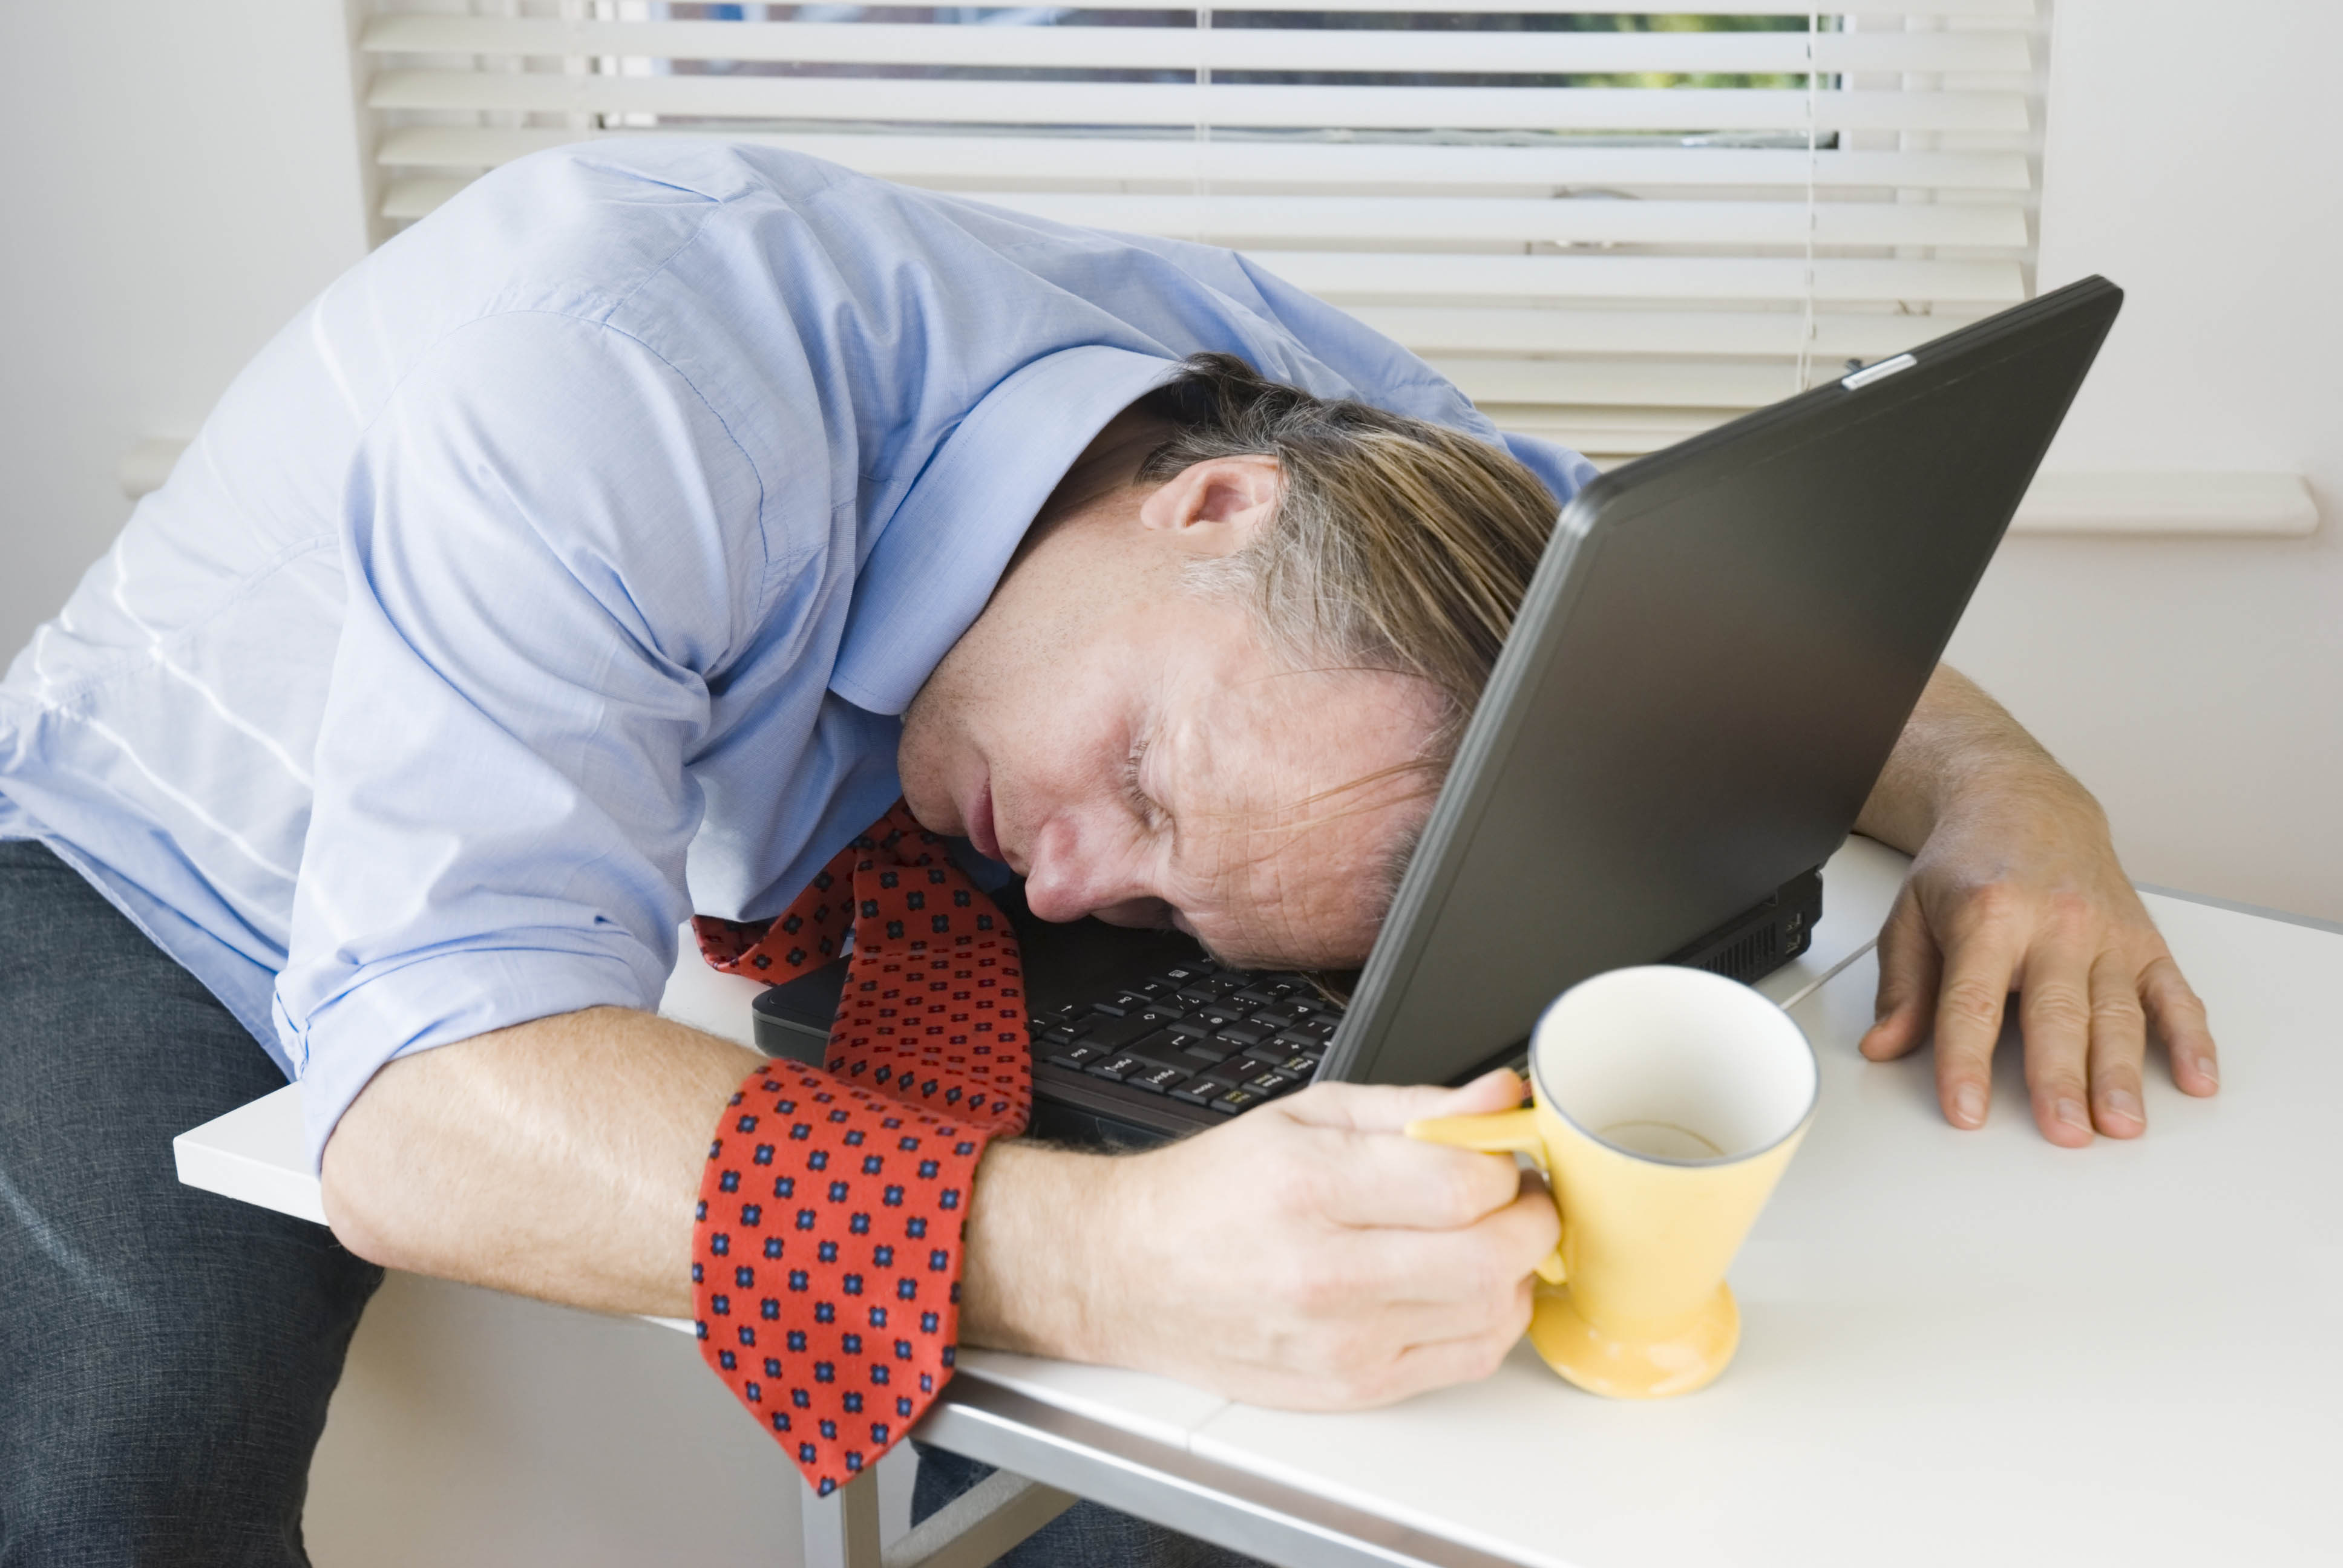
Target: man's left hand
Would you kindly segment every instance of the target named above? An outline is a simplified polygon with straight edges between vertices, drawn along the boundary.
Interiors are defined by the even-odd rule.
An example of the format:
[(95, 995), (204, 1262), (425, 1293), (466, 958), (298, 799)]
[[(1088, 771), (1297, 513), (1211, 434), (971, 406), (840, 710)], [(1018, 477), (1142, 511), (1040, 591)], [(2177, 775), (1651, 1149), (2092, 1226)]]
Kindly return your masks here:
[(1939, 1099), (1946, 1119), (1966, 1129), (1982, 1125), (1990, 1101), (1991, 1063), (2010, 993), (2016, 991), (2031, 1106), (2043, 1134), (2057, 1145), (2083, 1147), (2097, 1133), (2129, 1139), (2146, 1131), (2141, 1070), (2150, 1026), (2168, 1048), (2175, 1083), (2189, 1095), (2211, 1096), (2218, 1086), (2217, 1053), (2202, 1007), (2119, 865), (2097, 803), (2048, 759), (1976, 782), (1933, 822), (1880, 937), (1877, 1020), (1860, 1043), (1864, 1056), (1880, 1061), (1906, 1055), (1934, 1033)]

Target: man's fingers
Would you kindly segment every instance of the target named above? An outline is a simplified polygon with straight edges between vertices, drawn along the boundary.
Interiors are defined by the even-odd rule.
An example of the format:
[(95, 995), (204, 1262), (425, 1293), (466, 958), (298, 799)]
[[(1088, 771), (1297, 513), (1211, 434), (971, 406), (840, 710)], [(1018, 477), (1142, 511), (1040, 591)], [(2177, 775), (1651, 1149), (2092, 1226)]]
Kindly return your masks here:
[(2041, 932), (2025, 960), (2020, 1010), (2026, 1080), (2035, 1117), (2046, 1139), (2063, 1147), (2082, 1147), (2092, 1141), (2088, 1072), (2093, 1024), (2092, 956), (2081, 931), (2054, 929)]
[(1351, 1131), (1399, 1133), (1411, 1121), (1511, 1110), (1522, 1105), (1526, 1090), (1520, 1076), (1506, 1069), (1496, 1069), (1460, 1087), (1319, 1084), (1263, 1108), (1263, 1111), (1313, 1126)]
[(1451, 1231), (1471, 1226), (1514, 1201), (1521, 1190), (1520, 1172), (1512, 1155), (1471, 1151), (1411, 1139), (1399, 1134), (1327, 1132), (1327, 1152), (1299, 1171), (1294, 1179), (1311, 1189), (1296, 1196), (1334, 1224), (1358, 1228)]
[(1879, 975), (1875, 1023), (1859, 1043), (1862, 1054), (1872, 1060), (1889, 1060), (1909, 1053), (1926, 1037), (1936, 994), (1940, 970), (1940, 955), (1915, 891), (1908, 880), (1900, 892), (1881, 931), (1877, 946)]
[(2090, 976), (2091, 1014), (2089, 1058), (2090, 1101), (2094, 1123), (2101, 1133), (2117, 1138), (2135, 1138), (2146, 1130), (2140, 1069), (2145, 1050), (2146, 1020), (2134, 965), (2122, 953), (2102, 952), (2092, 965)]
[(2138, 992), (2148, 1017), (2169, 1052), (2175, 1083), (2185, 1092), (2200, 1097), (2213, 1095), (2220, 1086), (2217, 1054), (2204, 1006), (2167, 953), (2152, 960), (2138, 979)]
[(1947, 944), (1935, 1011), (1934, 1032), (1940, 1104), (1946, 1118), (1958, 1127), (1974, 1128), (1983, 1125), (1989, 1102), (1991, 1060), (2022, 952), (2019, 934), (2005, 922), (1988, 918), (1973, 920)]
[(1534, 1266), (1553, 1250), (1559, 1232), (1551, 1204), (1541, 1193), (1528, 1194), (1473, 1227), (1458, 1231), (1395, 1230), (1354, 1234), (1340, 1254), (1339, 1281), (1327, 1282), (1352, 1309), (1371, 1302), (1394, 1323), (1398, 1339), (1443, 1338), (1481, 1330), (1531, 1281)]
[(1483, 1378), (1493, 1372), (1526, 1330), (1533, 1303), (1528, 1285), (1523, 1285), (1519, 1311), (1504, 1323), (1473, 1336), (1413, 1344), (1402, 1352), (1393, 1371), (1392, 1389), (1387, 1397), (1373, 1402), (1393, 1402), (1416, 1393)]

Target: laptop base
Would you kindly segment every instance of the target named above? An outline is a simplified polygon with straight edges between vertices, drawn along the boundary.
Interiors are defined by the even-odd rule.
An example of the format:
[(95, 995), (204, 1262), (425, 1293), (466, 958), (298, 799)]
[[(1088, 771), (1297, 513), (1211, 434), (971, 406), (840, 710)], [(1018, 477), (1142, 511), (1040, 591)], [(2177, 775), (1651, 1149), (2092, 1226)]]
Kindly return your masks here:
[[(1215, 968), (1192, 941), (1174, 932), (1129, 930), (1086, 920), (1060, 926), (1034, 920), (1023, 906), (1021, 890), (1012, 887), (995, 896), (1021, 937), (1031, 1017), (1046, 1019), (1102, 1002), (1167, 970)], [(1231, 1113), (1049, 1060), (1047, 1050), (1037, 1038), (1033, 1069), (1034, 1111), (1029, 1135), (1049, 1141), (1104, 1150), (1137, 1150), (1181, 1137), (1223, 1121)], [(1818, 867), (1795, 877), (1766, 900), (1660, 961), (1695, 967), (1750, 984), (1806, 950), (1821, 910), (1822, 881)], [(752, 1004), (756, 1046), (774, 1056), (820, 1065), (848, 967), (843, 961), (763, 991)], [(1495, 1066), (1521, 1060), (1523, 1042), (1517, 1043), (1451, 1078), (1459, 1084)]]

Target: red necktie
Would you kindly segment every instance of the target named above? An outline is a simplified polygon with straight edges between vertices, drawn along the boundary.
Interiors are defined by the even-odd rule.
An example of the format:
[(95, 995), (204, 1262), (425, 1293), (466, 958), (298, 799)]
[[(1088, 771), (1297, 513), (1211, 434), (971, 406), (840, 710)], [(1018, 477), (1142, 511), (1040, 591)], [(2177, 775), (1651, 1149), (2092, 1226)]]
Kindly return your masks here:
[(719, 970), (782, 981), (831, 961), (850, 922), (855, 942), (824, 1071), (773, 1060), (752, 1071), (719, 1121), (700, 1190), (692, 1272), (702, 1356), (790, 1454), (823, 1495), (900, 1442), (950, 1376), (954, 1359), (963, 1223), (977, 1163), (989, 1139), (1022, 1131), (1030, 1110), (1030, 1070), (1018, 947), (997, 909), (900, 803), (839, 854), (780, 916), (762, 928), (699, 917), (694, 922), (704, 957)]

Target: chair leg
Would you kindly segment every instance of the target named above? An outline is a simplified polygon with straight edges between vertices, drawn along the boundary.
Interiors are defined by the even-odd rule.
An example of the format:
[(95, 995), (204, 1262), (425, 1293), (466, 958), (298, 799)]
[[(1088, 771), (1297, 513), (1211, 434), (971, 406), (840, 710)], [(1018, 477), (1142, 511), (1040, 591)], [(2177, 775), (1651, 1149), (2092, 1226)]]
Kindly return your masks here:
[(877, 1469), (870, 1466), (826, 1497), (818, 1496), (809, 1485), (801, 1495), (801, 1530), (806, 1568), (882, 1568)]
[(807, 1489), (800, 1501), (805, 1568), (985, 1568), (1078, 1501), (1073, 1495), (1000, 1470), (921, 1523), (890, 1551), (881, 1549), (877, 1475), (873, 1467), (824, 1498)]
[(1074, 1495), (999, 1470), (917, 1525), (905, 1538), (885, 1553), (882, 1568), (986, 1568), (1078, 1501)]

